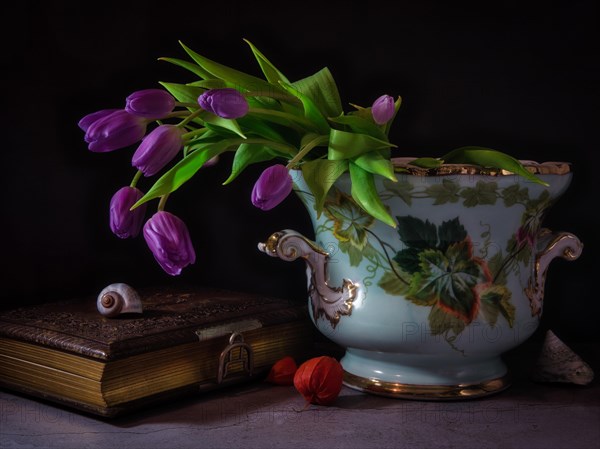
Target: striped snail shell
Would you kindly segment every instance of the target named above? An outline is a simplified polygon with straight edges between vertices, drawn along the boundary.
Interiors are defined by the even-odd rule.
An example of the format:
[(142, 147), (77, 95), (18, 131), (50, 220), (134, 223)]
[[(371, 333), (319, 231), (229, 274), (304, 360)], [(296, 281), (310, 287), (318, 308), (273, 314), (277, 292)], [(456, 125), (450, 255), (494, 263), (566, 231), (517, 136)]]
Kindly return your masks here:
[(124, 283), (115, 283), (107, 286), (99, 293), (97, 300), (97, 308), (101, 315), (111, 318), (122, 314), (131, 313), (142, 313), (142, 303), (139, 295), (135, 289)]

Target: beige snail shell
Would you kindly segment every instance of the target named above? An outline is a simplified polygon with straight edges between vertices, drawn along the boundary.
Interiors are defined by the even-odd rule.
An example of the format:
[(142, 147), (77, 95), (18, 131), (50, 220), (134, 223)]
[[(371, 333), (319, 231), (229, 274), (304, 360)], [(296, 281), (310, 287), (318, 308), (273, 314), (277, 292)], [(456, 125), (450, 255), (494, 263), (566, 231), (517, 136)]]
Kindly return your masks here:
[(97, 308), (101, 315), (111, 318), (122, 314), (131, 313), (142, 313), (142, 303), (139, 295), (135, 289), (124, 283), (115, 283), (107, 286), (99, 293), (97, 300)]

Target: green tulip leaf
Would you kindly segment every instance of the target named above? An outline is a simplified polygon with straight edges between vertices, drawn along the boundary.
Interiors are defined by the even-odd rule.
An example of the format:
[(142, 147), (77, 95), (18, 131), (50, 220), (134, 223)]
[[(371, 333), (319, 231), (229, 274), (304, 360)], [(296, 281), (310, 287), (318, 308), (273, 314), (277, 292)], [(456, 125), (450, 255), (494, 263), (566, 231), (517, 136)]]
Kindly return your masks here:
[(137, 207), (151, 200), (173, 192), (194, 176), (199, 169), (209, 160), (218, 155), (226, 151), (232, 146), (240, 143), (240, 139), (223, 139), (215, 143), (201, 143), (194, 151), (190, 153), (159, 178), (145, 195), (133, 205), (132, 209)]
[(271, 83), (276, 84), (281, 82), (288, 84), (290, 83), (288, 79), (248, 40), (244, 39), (245, 42), (249, 45), (267, 80)]
[(218, 116), (208, 111), (202, 111), (198, 116), (198, 118), (205, 122), (205, 126), (209, 127), (212, 125), (218, 127), (223, 128), (236, 134), (243, 138), (246, 138), (240, 127), (235, 119), (226, 119)]
[(376, 189), (373, 174), (366, 171), (351, 161), (349, 167), (351, 182), (351, 195), (358, 205), (362, 208), (369, 214), (383, 222), (395, 228), (396, 224), (386, 207), (382, 202), (380, 197)]
[(503, 169), (523, 177), (532, 182), (548, 186), (548, 184), (530, 172), (516, 159), (504, 153), (494, 150), (486, 148), (473, 146), (466, 146), (453, 150), (441, 158), (447, 163), (454, 163), (473, 164), (484, 168)]
[(205, 71), (212, 75), (211, 78), (218, 78), (234, 84), (239, 88), (250, 91), (263, 90), (268, 93), (274, 89), (278, 89), (278, 86), (271, 84), (264, 80), (229, 67), (211, 60), (195, 52), (181, 42), (180, 44), (189, 56)]
[(373, 151), (371, 152), (365, 153), (353, 160), (353, 162), (364, 170), (371, 173), (380, 175), (394, 182), (398, 181), (397, 180), (392, 162), (389, 158), (383, 157), (381, 153), (377, 151)]
[(380, 127), (374, 123), (372, 119), (366, 118), (358, 114), (352, 115), (341, 115), (337, 117), (330, 117), (328, 121), (347, 126), (353, 132), (370, 135), (376, 138), (384, 141), (387, 140), (386, 134), (382, 131)]
[(409, 163), (412, 165), (417, 166), (422, 168), (431, 169), (440, 167), (444, 162), (444, 160), (436, 158), (427, 157), (423, 157), (414, 160)]
[(260, 107), (256, 108), (251, 103), (250, 115), (259, 117), (264, 120), (290, 128), (296, 129), (300, 133), (306, 132), (306, 128), (311, 129), (315, 127), (311, 121), (305, 118), (303, 110), (299, 109), (292, 112), (261, 108)]
[(335, 81), (329, 69), (326, 67), (314, 74), (291, 84), (293, 88), (310, 98), (314, 103), (326, 117), (337, 117), (343, 113), (342, 105), (338, 89)]
[(200, 87), (204, 89), (219, 89), (229, 87), (235, 87), (234, 85), (230, 84), (223, 80), (211, 78), (212, 79), (205, 79), (186, 84), (189, 86)]
[(354, 133), (333, 129), (331, 129), (330, 136), (328, 154), (328, 159), (333, 160), (348, 159), (352, 159), (369, 152), (377, 150), (385, 150), (396, 146), (387, 141), (379, 139), (366, 134)]
[(237, 119), (236, 120), (240, 127), (247, 130), (253, 134), (270, 140), (282, 143), (287, 143), (290, 139), (285, 137), (282, 133), (287, 130), (282, 130), (281, 132), (269, 123), (259, 118), (249, 114), (245, 116)]
[(329, 134), (330, 127), (325, 117), (312, 100), (312, 99), (295, 88), (292, 85), (280, 82), (281, 86), (288, 91), (288, 92), (301, 101), (304, 108), (304, 114), (306, 119), (313, 123), (316, 130), (322, 134)]
[(197, 100), (200, 95), (206, 90), (204, 88), (198, 87), (181, 84), (164, 82), (159, 82), (163, 87), (180, 102), (185, 103), (192, 103), (197, 104)]
[(165, 57), (161, 57), (159, 60), (165, 61), (183, 68), (190, 71), (198, 76), (203, 79), (207, 79), (212, 78), (211, 74), (198, 65), (181, 59)]
[(315, 197), (315, 207), (318, 217), (320, 217), (327, 194), (337, 179), (348, 170), (348, 160), (343, 160), (333, 161), (325, 159), (316, 159), (303, 163), (301, 166), (303, 177), (310, 190)]
[(227, 180), (222, 185), (226, 185), (230, 183), (247, 167), (252, 164), (273, 159), (275, 156), (273, 150), (263, 145), (255, 144), (240, 144), (233, 159), (231, 173)]

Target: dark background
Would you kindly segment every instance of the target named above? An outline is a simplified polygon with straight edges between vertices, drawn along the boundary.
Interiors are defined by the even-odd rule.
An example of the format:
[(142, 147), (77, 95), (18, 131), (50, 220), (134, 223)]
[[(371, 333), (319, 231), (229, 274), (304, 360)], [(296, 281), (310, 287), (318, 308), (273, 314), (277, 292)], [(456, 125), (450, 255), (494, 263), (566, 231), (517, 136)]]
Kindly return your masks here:
[(114, 191), (132, 180), (131, 148), (101, 155), (89, 152), (77, 123), (82, 116), (100, 109), (124, 106), (124, 97), (133, 91), (157, 86), (157, 81), (188, 82), (187, 71), (157, 60), (159, 56), (186, 57), (177, 40), (210, 58), (259, 76), (259, 70), (243, 38), (248, 38), (293, 81), (328, 65), (337, 80), (343, 102), (368, 105), (381, 94), (402, 95), (404, 102), (391, 134), (400, 155), (439, 156), (458, 146), (481, 145), (504, 151), (522, 159), (571, 161), (574, 175), (570, 189), (549, 213), (544, 226), (575, 233), (585, 244), (584, 255), (573, 264), (558, 259), (549, 267), (543, 323), (567, 341), (598, 340), (597, 240), (598, 166), (598, 10), (593, 1), (574, 1), (546, 4), (486, 2), (460, 7), (457, 2), (430, 1), (297, 3), (209, 2), (7, 2), (2, 13), (2, 51), (3, 145), (0, 151), (2, 198), (2, 308), (96, 293), (111, 282), (127, 282), (134, 286), (196, 284), (243, 290), (305, 300), (304, 265), (300, 262), (289, 264), (257, 252), (256, 245), (274, 231), (291, 227), (312, 237), (309, 218), (294, 196), (269, 213), (257, 210), (249, 202), (251, 187), (264, 166), (252, 167), (226, 188), (219, 185), (229, 175), (228, 158), (195, 178), (169, 200), (168, 209), (187, 221), (199, 260), (179, 277), (171, 278), (158, 267), (142, 239), (118, 240), (108, 229), (108, 203)]

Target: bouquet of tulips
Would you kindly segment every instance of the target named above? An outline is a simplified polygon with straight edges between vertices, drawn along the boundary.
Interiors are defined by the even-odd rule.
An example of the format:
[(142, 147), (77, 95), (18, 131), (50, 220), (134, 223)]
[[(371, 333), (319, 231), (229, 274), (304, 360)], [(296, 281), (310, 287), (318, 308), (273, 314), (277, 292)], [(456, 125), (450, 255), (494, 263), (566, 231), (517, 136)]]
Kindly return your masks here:
[[(374, 178), (379, 175), (396, 182), (395, 168), (391, 160), (391, 150), (396, 146), (387, 139), (391, 124), (401, 104), (401, 98), (383, 94), (367, 107), (351, 104), (352, 110), (345, 113), (334, 78), (326, 67), (307, 78), (292, 82), (252, 44), (247, 41), (265, 78), (260, 78), (212, 61), (181, 44), (190, 59), (159, 58), (191, 72), (195, 78), (186, 84), (160, 82), (161, 87), (136, 91), (127, 96), (122, 108), (101, 110), (87, 115), (78, 122), (90, 151), (104, 153), (137, 145), (130, 162), (136, 172), (130, 184), (117, 190), (110, 202), (110, 229), (120, 238), (136, 237), (141, 231), (157, 262), (169, 275), (177, 275), (196, 258), (188, 229), (180, 218), (165, 210), (167, 197), (200, 172), (201, 168), (216, 163), (223, 153), (233, 152), (231, 172), (224, 184), (230, 183), (250, 164), (272, 162), (257, 179), (251, 193), (252, 204), (267, 211), (285, 199), (294, 188), (290, 170), (300, 170), (315, 199), (319, 214), (329, 190), (338, 177), (348, 172), (352, 183), (352, 197), (367, 213), (391, 226), (396, 225), (376, 192)], [(476, 147), (462, 147), (439, 158), (424, 157), (413, 161), (414, 165), (431, 168), (447, 163), (467, 163), (511, 171), (541, 183), (516, 160), (502, 152)], [(145, 193), (137, 187), (140, 178), (161, 175)], [(158, 199), (158, 210), (145, 222), (147, 202)]]

